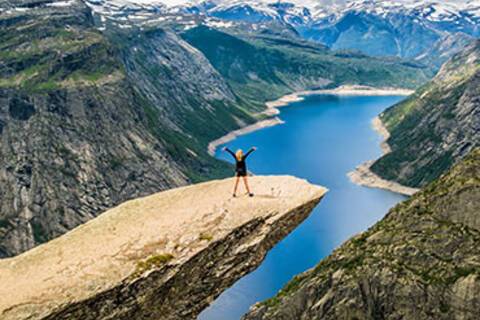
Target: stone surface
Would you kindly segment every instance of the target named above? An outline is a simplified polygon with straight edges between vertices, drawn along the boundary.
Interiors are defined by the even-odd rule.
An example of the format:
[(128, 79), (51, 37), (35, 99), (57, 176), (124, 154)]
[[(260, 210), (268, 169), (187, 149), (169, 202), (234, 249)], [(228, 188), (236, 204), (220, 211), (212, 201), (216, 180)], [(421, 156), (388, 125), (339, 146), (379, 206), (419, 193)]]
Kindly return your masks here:
[(239, 278), (259, 265), (268, 250), (304, 220), (328, 190), (293, 177), (255, 176), (250, 179), (256, 197), (243, 196), (231, 198), (233, 179), (219, 180), (171, 190), (126, 202), (60, 237), (13, 258), (0, 260), (0, 318), (5, 320), (26, 319), (192, 319), (217, 296)]
[(285, 319), (391, 319), (420, 320), (426, 319), (449, 320), (453, 319), (474, 320), (480, 317), (480, 149), (476, 149), (446, 174), (404, 202), (393, 208), (384, 219), (365, 232), (352, 238), (312, 269), (295, 277), (273, 298), (254, 306), (244, 320)]

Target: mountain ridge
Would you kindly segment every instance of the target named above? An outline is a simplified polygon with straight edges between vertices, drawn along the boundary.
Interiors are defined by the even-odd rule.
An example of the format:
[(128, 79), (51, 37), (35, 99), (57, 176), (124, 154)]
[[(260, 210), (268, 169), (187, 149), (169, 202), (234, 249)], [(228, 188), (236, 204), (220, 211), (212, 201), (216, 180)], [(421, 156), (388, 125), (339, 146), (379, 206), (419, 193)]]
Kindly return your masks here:
[(380, 118), (390, 133), (390, 137), (387, 141), (392, 149), (392, 153), (386, 155), (375, 162), (371, 168), (375, 173), (386, 179), (396, 181), (407, 186), (420, 187), (434, 180), (445, 170), (461, 159), (478, 145), (480, 140), (478, 123), (480, 123), (479, 103), (480, 55), (480, 41), (476, 41), (463, 52), (456, 55), (443, 65), (436, 77), (429, 83), (417, 90), (415, 94), (399, 104), (391, 107), (381, 114)]
[[(374, 0), (350, 1), (340, 4), (330, 4), (322, 5), (314, 1), (305, 3), (292, 1), (280, 3), (272, 1), (231, 0), (233, 1), (209, 1), (187, 2), (172, 6), (161, 5), (157, 10), (162, 14), (159, 19), (173, 22), (187, 29), (202, 24), (221, 26), (228, 29), (238, 27), (257, 30), (271, 29), (273, 24), (282, 29), (294, 29), (300, 37), (322, 43), (334, 49), (346, 50), (359, 50), (369, 55), (382, 56), (397, 56), (402, 58), (411, 59), (439, 68), (449, 57), (463, 48), (467, 42), (479, 37), (480, 5), (479, 1), (467, 1), (460, 3), (429, 1), (391, 1), (387, 2)], [(99, 13), (114, 17), (115, 13), (102, 11), (100, 3), (108, 5), (109, 1), (95, 2)], [(121, 15), (117, 22), (128, 20), (130, 16)], [(436, 48), (438, 55), (428, 54), (432, 47)], [(349, 26), (345, 27), (346, 20), (352, 20)], [(453, 35), (458, 38), (457, 42), (451, 40)], [(138, 19), (146, 18), (142, 14), (138, 14)]]

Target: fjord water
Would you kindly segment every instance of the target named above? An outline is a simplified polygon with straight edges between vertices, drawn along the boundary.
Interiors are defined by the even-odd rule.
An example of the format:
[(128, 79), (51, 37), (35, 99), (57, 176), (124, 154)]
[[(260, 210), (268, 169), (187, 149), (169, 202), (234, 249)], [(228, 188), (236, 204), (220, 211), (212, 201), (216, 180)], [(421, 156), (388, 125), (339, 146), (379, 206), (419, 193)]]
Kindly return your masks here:
[[(240, 137), (228, 144), (231, 149), (241, 148), (245, 150), (252, 146), (257, 146), (258, 150), (248, 158), (249, 170), (262, 175), (292, 175), (306, 179), (312, 183), (325, 186), (330, 190), (308, 219), (269, 252), (265, 260), (258, 269), (241, 279), (232, 287), (226, 291), (208, 308), (198, 318), (202, 320), (221, 320), (240, 319), (252, 304), (270, 297), (280, 290), (293, 276), (314, 266), (343, 242), (352, 236), (367, 229), (382, 218), (389, 209), (405, 197), (391, 192), (359, 186), (350, 182), (347, 173), (354, 169), (358, 164), (381, 155), (380, 144), (381, 138), (371, 127), (371, 120), (383, 110), (401, 100), (402, 96), (350, 96), (316, 95), (306, 97), (304, 101), (294, 103), (281, 109), (281, 117), (285, 124), (268, 128)], [(229, 155), (221, 152), (219, 147), (216, 154), (218, 158), (233, 161)]]

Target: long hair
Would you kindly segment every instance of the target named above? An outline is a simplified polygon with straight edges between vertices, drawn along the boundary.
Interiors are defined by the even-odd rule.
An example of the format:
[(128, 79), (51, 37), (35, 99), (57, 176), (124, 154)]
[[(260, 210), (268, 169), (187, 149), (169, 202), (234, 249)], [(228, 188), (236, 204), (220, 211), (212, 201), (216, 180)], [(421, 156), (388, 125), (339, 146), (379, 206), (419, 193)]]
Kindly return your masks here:
[(243, 151), (240, 149), (238, 149), (235, 154), (237, 160), (240, 161), (242, 160), (243, 156)]

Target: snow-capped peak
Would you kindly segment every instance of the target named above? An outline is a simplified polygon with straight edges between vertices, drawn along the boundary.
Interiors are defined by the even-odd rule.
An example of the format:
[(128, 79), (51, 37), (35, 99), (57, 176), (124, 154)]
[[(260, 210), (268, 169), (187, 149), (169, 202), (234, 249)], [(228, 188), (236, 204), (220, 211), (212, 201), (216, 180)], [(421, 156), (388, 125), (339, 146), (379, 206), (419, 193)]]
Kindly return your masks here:
[[(339, 19), (347, 13), (352, 11), (372, 14), (385, 18), (390, 15), (395, 14), (409, 15), (423, 21), (433, 23), (439, 22), (443, 23), (448, 22), (459, 25), (468, 24), (475, 27), (480, 21), (480, 0), (458, 0), (454, 1), (426, 0), (346, 0), (342, 1), (328, 0), (85, 0), (94, 11), (105, 19), (109, 18), (119, 21), (141, 21), (150, 19), (159, 15), (198, 15), (226, 21), (256, 24), (277, 21), (288, 24), (294, 27), (318, 24)], [(174, 17), (173, 19), (182, 20), (182, 18)]]

